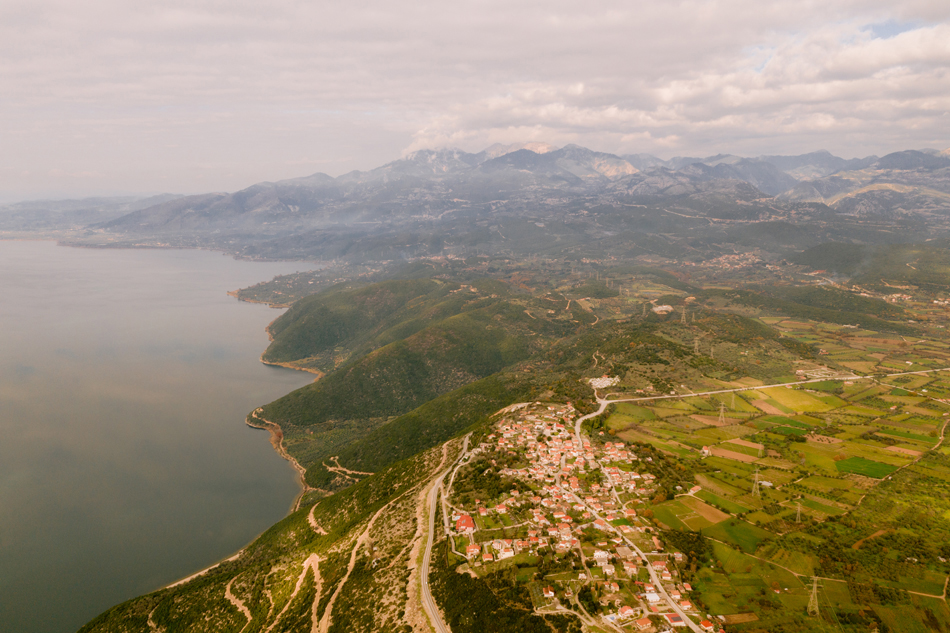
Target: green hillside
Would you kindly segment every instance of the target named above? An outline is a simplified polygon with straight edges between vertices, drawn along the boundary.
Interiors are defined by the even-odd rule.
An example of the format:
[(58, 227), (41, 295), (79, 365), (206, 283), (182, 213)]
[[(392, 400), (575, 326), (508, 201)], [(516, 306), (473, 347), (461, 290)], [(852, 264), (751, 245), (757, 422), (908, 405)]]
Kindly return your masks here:
[[(931, 244), (864, 245), (858, 244), (824, 243), (790, 257), (791, 261), (817, 269), (826, 270), (849, 276), (853, 283), (886, 292), (891, 287), (909, 284), (931, 292), (950, 289), (950, 251), (946, 247), (946, 239)], [(899, 292), (898, 287), (890, 292)]]
[[(359, 345), (366, 342), (386, 328), (389, 323), (400, 320), (397, 315), (404, 314), (420, 299), (426, 307), (459, 287), (428, 279), (389, 281), (354, 289), (338, 286), (300, 300), (267, 328), (273, 340), (262, 357), (267, 362), (293, 363), (299, 361), (310, 361), (305, 365), (325, 371), (334, 368), (338, 354), (346, 354)], [(437, 314), (456, 313), (460, 301), (456, 300)], [(414, 320), (421, 328), (427, 314), (417, 307)]]
[[(264, 358), (297, 364), (333, 354), (349, 354), (349, 359), (336, 367), (324, 365), (329, 372), (321, 379), (263, 407), (261, 417), (282, 427), (286, 450), (308, 470), (307, 481), (316, 488), (331, 489), (352, 483), (352, 478), (335, 478), (324, 466), (325, 459), (338, 455), (341, 464), (353, 470), (373, 472), (386, 464), (442, 442), (487, 413), (503, 406), (523, 390), (487, 382), (474, 389), (487, 406), (466, 408), (461, 421), (442, 416), (434, 423), (424, 415), (391, 421), (428, 403), (437, 408), (439, 397), (477, 382), (538, 353), (551, 338), (568, 334), (578, 326), (567, 319), (537, 318), (530, 310), (542, 314), (531, 297), (513, 297), (504, 284), (485, 282), (463, 286), (438, 280), (415, 280), (407, 282), (387, 281), (354, 290), (332, 289), (302, 300), (271, 326), (274, 340)], [(349, 318), (354, 305), (372, 305), (371, 315)], [(409, 433), (401, 439), (393, 439), (399, 433)]]

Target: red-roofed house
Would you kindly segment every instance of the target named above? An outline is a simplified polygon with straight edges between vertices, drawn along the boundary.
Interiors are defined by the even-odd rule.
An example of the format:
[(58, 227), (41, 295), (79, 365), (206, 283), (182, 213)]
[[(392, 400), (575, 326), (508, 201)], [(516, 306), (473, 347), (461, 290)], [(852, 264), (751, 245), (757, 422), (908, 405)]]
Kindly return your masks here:
[(666, 613), (662, 615), (664, 616), (671, 626), (676, 627), (684, 627), (688, 625), (686, 623), (681, 616), (675, 613)]
[(456, 521), (456, 531), (460, 533), (470, 534), (475, 531), (475, 524), (473, 518), (469, 515), (463, 515)]

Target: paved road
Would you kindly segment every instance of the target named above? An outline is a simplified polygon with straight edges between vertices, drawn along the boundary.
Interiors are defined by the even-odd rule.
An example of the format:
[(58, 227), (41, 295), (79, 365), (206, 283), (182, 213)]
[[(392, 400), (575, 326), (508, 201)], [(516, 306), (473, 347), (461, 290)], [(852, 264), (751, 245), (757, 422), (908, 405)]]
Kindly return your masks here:
[[(950, 371), (950, 367), (937, 369), (894, 373), (890, 374), (858, 376), (851, 374), (844, 374), (831, 377), (776, 384), (736, 388), (694, 393), (639, 397), (609, 400), (595, 395), (599, 405), (597, 411), (578, 418), (575, 423), (575, 436), (578, 443), (583, 445), (582, 430), (582, 423), (604, 412), (611, 403), (647, 401), (713, 395), (782, 386), (791, 386), (822, 382), (828, 380), (872, 380), (907, 375), (917, 375), (945, 371)], [(702, 629), (691, 619), (667, 593), (658, 575), (651, 565), (647, 565), (652, 582), (661, 596), (683, 619), (687, 626), (697, 633), (701, 633)], [(617, 529), (611, 526), (613, 530), (643, 559), (647, 561), (645, 553)], [(595, 518), (601, 518), (598, 513), (591, 508), (576, 494), (570, 492), (577, 503), (584, 505)], [(619, 507), (624, 507), (611, 482), (610, 489)], [(609, 482), (609, 476), (604, 472), (605, 480)], [(560, 486), (560, 473), (556, 481)], [(598, 466), (603, 470), (603, 465), (598, 462)], [(565, 464), (562, 458), (562, 471)], [(941, 442), (944, 437), (941, 432)]]
[[(606, 404), (626, 402), (655, 401), (655, 400), (672, 399), (722, 394), (787, 386), (803, 385), (831, 380), (878, 380), (886, 378), (909, 375), (918, 375), (946, 371), (950, 371), (950, 367), (937, 369), (923, 370), (885, 374), (870, 374), (861, 376), (850, 374), (842, 374), (828, 377), (783, 383), (735, 388), (693, 393), (683, 393), (652, 396), (624, 398), (609, 400), (597, 397), (597, 401), (601, 404), (601, 408), (596, 412), (583, 417), (578, 422), (585, 420), (600, 413), (606, 408)], [(579, 424), (576, 428), (579, 437)]]
[[(669, 595), (663, 585), (659, 576), (649, 563), (647, 566), (652, 582), (658, 593), (664, 600), (683, 620), (686, 625), (696, 633), (702, 633), (702, 630)], [(599, 408), (596, 412), (577, 418), (575, 425), (575, 435), (578, 442), (582, 444), (582, 436), (581, 429), (583, 422), (600, 414), (613, 402), (598, 397)], [(608, 523), (611, 530), (618, 534), (628, 546), (632, 548), (644, 561), (648, 560), (645, 553), (634, 543), (615, 527)], [(603, 518), (598, 513), (576, 494), (570, 492), (576, 502), (582, 505), (597, 519)], [(610, 490), (620, 508), (624, 507), (611, 482), (609, 483)], [(597, 465), (603, 471), (605, 481), (610, 481), (602, 463), (598, 460)], [(558, 483), (560, 486), (560, 479), (558, 475)]]
[[(420, 571), (422, 591), (422, 604), (436, 633), (451, 633), (451, 629), (445, 623), (432, 595), (429, 583), (429, 574), (432, 550), (435, 538), (435, 519), (440, 489), (445, 478), (450, 472), (454, 472), (453, 468), (449, 467), (438, 475), (433, 481), (427, 497), (428, 517), (428, 527), (426, 545)], [(467, 454), (469, 436), (466, 435), (459, 461)]]
[(427, 498), (429, 520), (426, 545), (422, 565), (420, 570), (422, 590), (422, 604), (436, 633), (451, 633), (450, 628), (446, 625), (432, 596), (429, 584), (429, 576), (432, 548), (434, 542), (435, 522), (439, 490), (443, 481), (450, 470), (446, 470), (439, 475), (432, 485)]

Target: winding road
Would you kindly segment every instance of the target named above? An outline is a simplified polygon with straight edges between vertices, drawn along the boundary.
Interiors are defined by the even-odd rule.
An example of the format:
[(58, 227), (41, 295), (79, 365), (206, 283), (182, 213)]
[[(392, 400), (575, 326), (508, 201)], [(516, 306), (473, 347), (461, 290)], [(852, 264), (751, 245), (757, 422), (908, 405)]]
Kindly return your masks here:
[[(435, 539), (435, 519), (437, 507), (440, 497), (439, 493), (445, 478), (451, 471), (454, 475), (459, 463), (467, 455), (470, 434), (464, 438), (463, 450), (455, 465), (443, 470), (433, 481), (427, 496), (428, 524), (427, 539), (420, 570), (422, 603), (430, 622), (437, 633), (451, 633), (451, 629), (445, 622), (431, 592), (429, 584), (429, 575), (432, 550)], [(449, 527), (445, 527), (446, 533)]]
[[(696, 633), (703, 633), (701, 627), (692, 620), (689, 616), (672, 598), (667, 592), (654, 568), (648, 564), (647, 568), (656, 591), (662, 598), (682, 619), (685, 624)], [(596, 412), (577, 418), (575, 425), (575, 435), (578, 443), (583, 447), (583, 439), (581, 433), (581, 429), (583, 422), (602, 413), (612, 401), (605, 400), (598, 397), (599, 408)], [(648, 560), (645, 553), (641, 549), (614, 526), (607, 522), (610, 529), (615, 533), (644, 560)], [(609, 483), (610, 490), (620, 508), (624, 507), (615, 490), (611, 479), (603, 469), (603, 464), (599, 460), (597, 464), (604, 474), (604, 480)], [(582, 499), (572, 492), (568, 492), (574, 499), (576, 503), (583, 505), (595, 519), (603, 518)], [(556, 481), (560, 486), (560, 474)]]

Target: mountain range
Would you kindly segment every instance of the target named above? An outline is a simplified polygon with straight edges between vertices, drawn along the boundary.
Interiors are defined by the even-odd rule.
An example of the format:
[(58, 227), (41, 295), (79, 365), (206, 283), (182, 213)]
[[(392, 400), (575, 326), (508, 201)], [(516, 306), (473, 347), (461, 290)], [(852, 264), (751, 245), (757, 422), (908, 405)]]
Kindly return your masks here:
[[(123, 245), (133, 244), (213, 247), (251, 258), (300, 258), (353, 263), (383, 262), (431, 255), (466, 256), (473, 254), (565, 254), (572, 246), (621, 234), (678, 236), (708, 242), (721, 242), (742, 223), (779, 222), (831, 231), (824, 238), (900, 241), (904, 225), (941, 235), (950, 229), (950, 153), (936, 150), (909, 150), (846, 160), (823, 151), (795, 156), (762, 156), (751, 158), (722, 154), (704, 158), (678, 157), (665, 160), (646, 154), (613, 155), (573, 145), (557, 148), (545, 143), (495, 145), (475, 154), (456, 149), (420, 150), (370, 171), (354, 171), (335, 178), (322, 173), (274, 182), (262, 182), (236, 192), (164, 197), (112, 205), (104, 216), (100, 200), (97, 214), (72, 201), (69, 213), (46, 214), (72, 230), (69, 239), (75, 243)], [(0, 230), (32, 229), (22, 204), (0, 208)], [(814, 245), (806, 236), (805, 242), (793, 240), (786, 246), (799, 249)], [(882, 231), (873, 228), (876, 222), (898, 223)]]

